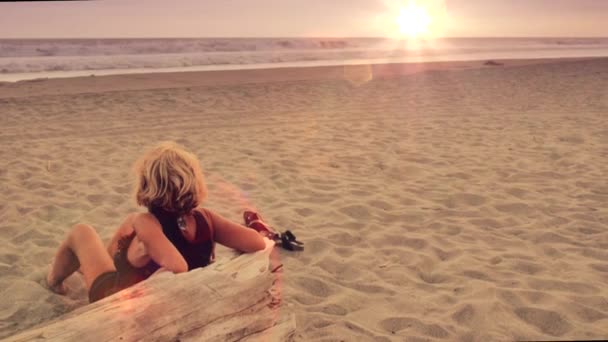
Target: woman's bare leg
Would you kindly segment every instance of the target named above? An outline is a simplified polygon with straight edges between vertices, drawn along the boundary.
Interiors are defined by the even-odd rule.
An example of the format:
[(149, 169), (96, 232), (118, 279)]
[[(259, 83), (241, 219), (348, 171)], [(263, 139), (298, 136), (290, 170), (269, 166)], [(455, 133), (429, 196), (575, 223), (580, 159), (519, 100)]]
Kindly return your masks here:
[(52, 291), (61, 294), (66, 294), (67, 290), (63, 284), (63, 280), (65, 279), (74, 272), (80, 268), (80, 264), (76, 256), (68, 246), (68, 240), (66, 239), (61, 244), (54, 258), (48, 273), (47, 276), (47, 284)]
[(80, 268), (85, 279), (87, 289), (90, 289), (93, 282), (100, 274), (115, 270), (112, 260), (109, 255), (96, 231), (90, 226), (82, 224), (76, 224), (68, 234), (65, 241), (61, 244), (56, 254), (47, 276), (47, 283), (52, 290), (59, 293), (64, 293), (65, 289), (62, 284), (65, 279)]

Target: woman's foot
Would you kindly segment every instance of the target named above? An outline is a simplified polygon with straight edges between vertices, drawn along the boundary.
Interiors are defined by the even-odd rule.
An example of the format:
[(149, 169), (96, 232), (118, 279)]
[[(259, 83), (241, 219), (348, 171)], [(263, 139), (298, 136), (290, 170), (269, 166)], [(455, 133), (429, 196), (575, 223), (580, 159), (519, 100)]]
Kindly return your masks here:
[(67, 293), (67, 288), (63, 283), (63, 281), (59, 282), (55, 281), (50, 269), (49, 272), (46, 278), (46, 284), (49, 289), (54, 292), (61, 295), (66, 295)]

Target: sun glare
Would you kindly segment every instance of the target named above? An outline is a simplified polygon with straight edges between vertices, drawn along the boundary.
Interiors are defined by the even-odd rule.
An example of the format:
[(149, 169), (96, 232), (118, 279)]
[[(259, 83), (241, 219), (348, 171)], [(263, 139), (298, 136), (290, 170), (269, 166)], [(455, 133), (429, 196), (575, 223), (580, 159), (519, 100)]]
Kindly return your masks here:
[(413, 1), (410, 1), (407, 6), (400, 8), (397, 20), (399, 31), (402, 36), (406, 36), (410, 38), (418, 38), (429, 34), (429, 27), (431, 23), (431, 18), (427, 10)]

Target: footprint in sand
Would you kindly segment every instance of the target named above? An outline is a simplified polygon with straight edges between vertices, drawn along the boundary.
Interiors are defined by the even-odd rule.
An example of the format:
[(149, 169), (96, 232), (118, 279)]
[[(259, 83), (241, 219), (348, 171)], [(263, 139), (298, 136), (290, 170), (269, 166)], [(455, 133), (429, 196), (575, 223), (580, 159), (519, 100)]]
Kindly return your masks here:
[(458, 173), (452, 173), (444, 175), (449, 178), (456, 178), (460, 179), (467, 180), (472, 178), (472, 176), (466, 173), (460, 172), (456, 172)]
[(32, 207), (25, 207), (17, 206), (16, 208), (18, 213), (21, 215), (25, 215), (34, 210), (36, 208)]
[(500, 264), (503, 260), (500, 256), (496, 256), (489, 260), (490, 264), (495, 265)]
[(564, 135), (566, 136), (562, 136), (558, 137), (558, 141), (568, 144), (575, 145), (583, 144), (585, 141), (586, 140), (582, 137), (577, 135)]
[(470, 223), (482, 229), (494, 229), (503, 227), (502, 223), (494, 219), (488, 218), (485, 218), (481, 219), (473, 219), (469, 220)]
[(347, 258), (353, 255), (355, 251), (354, 250), (353, 248), (341, 247), (335, 247), (333, 250), (337, 255), (343, 257), (343, 258)]
[(332, 243), (338, 245), (346, 247), (356, 246), (360, 246), (364, 244), (363, 241), (365, 240), (359, 235), (352, 235), (346, 232), (337, 232), (327, 236), (327, 240)]
[(343, 259), (342, 260), (330, 256), (329, 255), (315, 265), (319, 267), (330, 275), (339, 279), (349, 281), (353, 281), (359, 278), (364, 265), (357, 265), (355, 262), (352, 266), (350, 263), (345, 263)]
[(465, 276), (470, 278), (485, 281), (491, 282), (494, 280), (486, 274), (482, 272), (474, 270), (466, 270), (462, 272)]
[(538, 244), (544, 243), (549, 244), (559, 243), (572, 245), (576, 245), (576, 243), (569, 239), (559, 234), (551, 232), (547, 232), (539, 235), (531, 240)]
[(332, 320), (317, 318), (312, 323), (312, 327), (316, 329), (322, 329), (335, 324)]
[(325, 298), (322, 298), (311, 295), (304, 293), (294, 293), (293, 298), (294, 301), (303, 305), (308, 306), (313, 305), (317, 305), (323, 302)]
[(394, 209), (394, 206), (387, 202), (379, 200), (371, 200), (367, 202), (368, 205), (375, 208), (383, 210), (390, 210)]
[(440, 273), (436, 273), (418, 272), (418, 275), (421, 280), (428, 284), (439, 284), (444, 283), (449, 280), (450, 280), (450, 277), (442, 274)]
[(450, 196), (445, 202), (444, 200), (444, 205), (449, 208), (456, 208), (470, 206), (479, 206), (485, 204), (487, 200), (485, 197), (473, 194), (467, 193), (461, 193)]
[(529, 192), (525, 190), (520, 188), (510, 188), (505, 191), (509, 194), (520, 199), (523, 199), (528, 193)]
[(594, 270), (599, 272), (608, 273), (608, 264), (589, 264), (589, 268), (590, 267)]
[(330, 249), (329, 242), (325, 239), (317, 237), (318, 238), (313, 238), (307, 241), (306, 244), (306, 248), (307, 254), (314, 255), (318, 258), (319, 258), (328, 253)]
[(51, 239), (50, 235), (44, 234), (40, 232), (35, 229), (31, 229), (24, 233), (20, 235), (19, 235), (11, 240), (13, 243), (18, 244), (24, 243), (25, 241), (29, 241), (35, 239)]
[(331, 315), (338, 316), (345, 316), (348, 312), (346, 309), (339, 305), (335, 304), (331, 304), (327, 305), (324, 305), (318, 308), (311, 309), (310, 311), (313, 312), (320, 312)]
[(434, 249), (433, 247), (433, 251), (438, 258), (442, 261), (445, 261), (450, 260), (462, 254), (463, 253), (459, 250), (455, 250), (447, 251), (435, 247)]
[(422, 239), (414, 238), (410, 238), (400, 235), (395, 235), (387, 234), (381, 238), (376, 239), (371, 241), (372, 245), (378, 248), (386, 246), (398, 247), (402, 247), (409, 248), (415, 250), (420, 250), (424, 248), (428, 245), (428, 242)]
[(521, 215), (528, 215), (534, 211), (531, 207), (524, 203), (518, 203), (514, 202), (516, 203), (508, 203), (496, 205), (495, 208), (499, 211), (512, 215), (516, 216)]
[(104, 196), (102, 195), (92, 194), (94, 195), (90, 195), (86, 196), (86, 197), (90, 204), (94, 205), (98, 205), (103, 203), (104, 199)]
[(86, 183), (89, 186), (96, 186), (102, 183), (101, 182), (99, 179), (95, 178), (91, 178), (87, 180)]
[(604, 232), (604, 229), (603, 229), (599, 227), (597, 228), (581, 227), (577, 229), (580, 232), (586, 235), (593, 235), (600, 234)]
[(30, 179), (31, 179), (32, 175), (31, 173), (26, 171), (27, 172), (21, 172), (16, 175), (19, 180), (24, 181)]
[(599, 320), (607, 319), (608, 315), (604, 313), (599, 311), (577, 303), (570, 303), (570, 307), (575, 315), (584, 322), (589, 323), (593, 323)]
[(539, 273), (545, 270), (545, 267), (543, 267), (537, 264), (530, 262), (520, 261), (516, 261), (513, 267), (513, 270), (520, 273), (530, 275), (534, 275)]
[(573, 282), (561, 281), (546, 279), (528, 279), (528, 285), (532, 288), (539, 291), (558, 291), (574, 293), (596, 293), (600, 290), (594, 286), (585, 283), (577, 282)]
[(523, 307), (515, 309), (515, 314), (524, 322), (535, 327), (545, 334), (557, 337), (562, 336), (572, 329), (572, 326), (561, 315), (556, 312), (547, 310), (529, 307)]
[(350, 194), (356, 197), (368, 197), (372, 195), (372, 192), (365, 190), (361, 190), (355, 189), (350, 191)]
[(131, 191), (131, 186), (125, 185), (127, 186), (116, 186), (113, 188), (115, 192), (122, 195), (127, 194)]
[(526, 291), (519, 291), (519, 294), (532, 304), (536, 304), (555, 303), (556, 299), (555, 297), (550, 294), (544, 292), (538, 291), (524, 290)]
[(584, 248), (580, 252), (583, 256), (594, 259), (600, 261), (608, 261), (608, 252), (606, 252), (602, 250), (588, 248)]
[(314, 210), (310, 208), (298, 208), (294, 211), (299, 215), (304, 217), (308, 217), (314, 214)]
[(295, 281), (296, 286), (300, 287), (302, 291), (313, 296), (326, 298), (330, 296), (336, 292), (324, 282), (320, 280), (314, 278), (306, 277), (297, 277)]
[(453, 320), (460, 325), (466, 325), (470, 324), (473, 320), (475, 316), (476, 312), (475, 310), (471, 304), (466, 304), (466, 305), (455, 312), (451, 315), (452, 320)]
[(364, 220), (369, 219), (370, 215), (370, 214), (369, 210), (367, 206), (359, 205), (350, 205), (352, 206), (347, 206), (339, 209), (340, 212), (356, 220)]
[(391, 317), (383, 320), (379, 323), (380, 327), (391, 334), (395, 334), (403, 330), (407, 330), (412, 329), (416, 332), (434, 338), (448, 338), (450, 333), (437, 324), (426, 324), (415, 318), (403, 317)]
[(33, 239), (32, 241), (35, 245), (43, 247), (47, 247), (51, 248), (57, 246), (57, 242), (53, 239)]

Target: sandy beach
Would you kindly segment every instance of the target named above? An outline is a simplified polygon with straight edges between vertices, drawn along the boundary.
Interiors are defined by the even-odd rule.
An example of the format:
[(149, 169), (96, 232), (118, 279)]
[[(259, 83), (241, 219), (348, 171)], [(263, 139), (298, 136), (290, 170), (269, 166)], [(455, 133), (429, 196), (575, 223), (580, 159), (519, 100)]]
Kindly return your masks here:
[(138, 210), (131, 195), (131, 165), (144, 150), (162, 140), (175, 140), (199, 156), (210, 188), (207, 206), (239, 222), (244, 208), (253, 206), (278, 230), (291, 229), (306, 245), (305, 252), (279, 252), (284, 266), (284, 302), (294, 309), (297, 321), (296, 341), (432, 341), (563, 340), (608, 338), (608, 59), (508, 61), (498, 67), (471, 62), (125, 75), (0, 83), (0, 326), (1, 339), (87, 304), (86, 291), (79, 274), (68, 279), (69, 296), (56, 295), (41, 285), (50, 260), (67, 230), (78, 221), (90, 224), (108, 239), (126, 214)]

